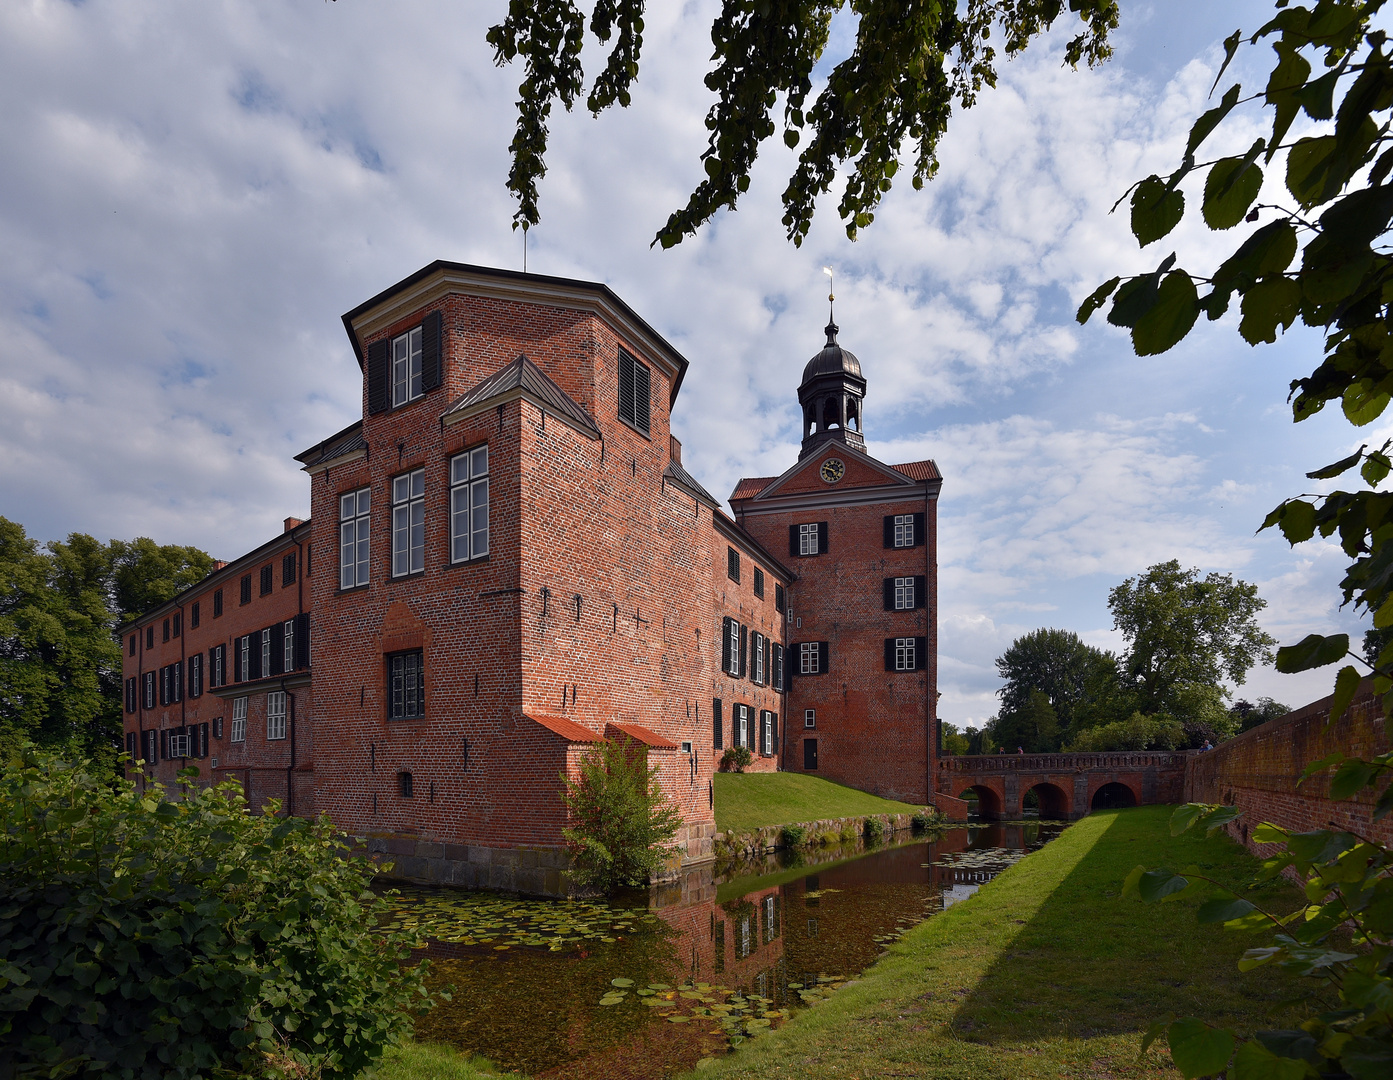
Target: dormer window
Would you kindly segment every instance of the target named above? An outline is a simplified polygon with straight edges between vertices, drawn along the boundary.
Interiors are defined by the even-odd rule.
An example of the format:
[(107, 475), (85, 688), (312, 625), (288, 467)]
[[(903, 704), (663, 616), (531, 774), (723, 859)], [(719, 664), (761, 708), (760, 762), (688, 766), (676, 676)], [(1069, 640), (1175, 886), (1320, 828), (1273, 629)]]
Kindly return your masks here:
[(418, 327), (392, 340), (392, 404), (394, 408), (423, 395), (422, 376), (422, 328)]

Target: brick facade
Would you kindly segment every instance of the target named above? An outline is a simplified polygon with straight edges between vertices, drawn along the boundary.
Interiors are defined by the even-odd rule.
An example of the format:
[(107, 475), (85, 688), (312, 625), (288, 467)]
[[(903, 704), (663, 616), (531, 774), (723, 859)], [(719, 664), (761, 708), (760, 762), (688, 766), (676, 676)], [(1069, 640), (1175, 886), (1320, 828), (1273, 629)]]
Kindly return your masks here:
[[(136, 679), (190, 650), (227, 644), (227, 687), (171, 708), (128, 714), (128, 731), (167, 730), (219, 716), (204, 773), (241, 778), (254, 805), (279, 796), (297, 813), (322, 812), (369, 848), (393, 854), (409, 877), (548, 893), (563, 889), (561, 775), (573, 775), (595, 741), (620, 737), (644, 754), (685, 821), (678, 853), (683, 864), (709, 860), (714, 832), (712, 774), (731, 745), (749, 745), (757, 771), (802, 766), (803, 706), (818, 708), (829, 777), (897, 797), (925, 800), (932, 770), (933, 606), (933, 500), (939, 482), (930, 462), (905, 475), (845, 446), (846, 475), (832, 491), (797, 467), (730, 517), (684, 466), (669, 420), (688, 362), (603, 285), (434, 262), (343, 317), (363, 373), (363, 418), (299, 455), (311, 488), (312, 517), (139, 620), (128, 631), (139, 644), (126, 669)], [(312, 635), (308, 668), (233, 671), (238, 637), (308, 612)], [(815, 510), (831, 523), (832, 559), (791, 559), (779, 522)], [(795, 668), (789, 637), (814, 632), (834, 643), (829, 676), (797, 680), (796, 710), (779, 678)], [(881, 612), (882, 576), (902, 572), (928, 583), (916, 610)], [(919, 514), (921, 542), (902, 551), (880, 551), (883, 513)], [(146, 634), (195, 602), (205, 615), (197, 631), (146, 650)], [(920, 642), (920, 670), (886, 673), (882, 637), (904, 633)], [(288, 738), (267, 740), (267, 694), (285, 692), (294, 705)], [(246, 698), (246, 741), (229, 742), (232, 701)], [(293, 549), (301, 567), (294, 589), (281, 586), (281, 558)], [(261, 565), (275, 563), (275, 589), (260, 595)], [(155, 773), (166, 778), (181, 764), (159, 750)], [(224, 615), (209, 619), (210, 596), (223, 591)], [(240, 577), (253, 575), (251, 602), (240, 604)], [(789, 606), (807, 629), (790, 631)]]

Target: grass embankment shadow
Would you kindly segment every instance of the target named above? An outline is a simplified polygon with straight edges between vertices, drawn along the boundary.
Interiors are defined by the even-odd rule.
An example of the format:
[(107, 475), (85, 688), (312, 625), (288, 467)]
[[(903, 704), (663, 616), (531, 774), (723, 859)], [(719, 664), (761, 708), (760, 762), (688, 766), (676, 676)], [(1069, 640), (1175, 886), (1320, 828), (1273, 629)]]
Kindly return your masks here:
[[(1201, 1014), (1245, 1032), (1281, 1024), (1272, 1007), (1293, 994), (1294, 978), (1274, 969), (1240, 975), (1235, 964), (1243, 950), (1270, 938), (1263, 932), (1241, 934), (1195, 923), (1195, 900), (1149, 905), (1120, 897), (1122, 880), (1135, 864), (1201, 867), (1208, 875), (1237, 886), (1251, 879), (1257, 861), (1224, 836), (1169, 836), (1169, 806), (1096, 813), (1007, 871), (972, 897), (913, 929), (858, 981), (760, 1041), (700, 1070), (700, 1076), (885, 1076), (964, 1080), (1072, 1077), (1176, 1076), (1163, 1050), (1138, 1061), (1139, 1034), (1164, 1013)], [(1287, 911), (1300, 901), (1295, 888), (1280, 881), (1264, 887), (1262, 903)]]

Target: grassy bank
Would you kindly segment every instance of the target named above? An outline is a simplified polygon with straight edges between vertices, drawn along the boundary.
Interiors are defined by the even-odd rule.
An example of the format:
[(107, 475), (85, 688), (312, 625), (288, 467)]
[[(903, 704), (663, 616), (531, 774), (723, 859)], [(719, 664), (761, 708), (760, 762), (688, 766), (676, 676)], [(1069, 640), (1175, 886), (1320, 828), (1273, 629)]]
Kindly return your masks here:
[[(1240, 976), (1235, 963), (1244, 949), (1267, 941), (1268, 934), (1241, 934), (1196, 924), (1192, 901), (1149, 905), (1119, 897), (1122, 880), (1135, 864), (1197, 866), (1213, 877), (1238, 885), (1249, 878), (1256, 861), (1225, 837), (1169, 837), (1170, 807), (1148, 807), (1094, 814), (981, 889), (979, 893), (911, 931), (859, 981), (771, 1034), (697, 1071), (702, 1080), (731, 1077), (921, 1077), (936, 1080), (1016, 1080), (1020, 1078), (1176, 1076), (1162, 1050), (1138, 1062), (1139, 1033), (1164, 1013), (1200, 1013), (1244, 1032), (1281, 1025), (1271, 1009), (1289, 995), (1294, 979), (1268, 968)], [(1265, 903), (1295, 906), (1298, 894), (1284, 883), (1273, 883), (1263, 895)]]
[(764, 827), (828, 818), (875, 814), (913, 813), (921, 807), (884, 799), (813, 776), (791, 773), (735, 774), (716, 773), (714, 794), (717, 830), (742, 832)]
[(425, 1043), (408, 1042), (391, 1048), (386, 1052), (375, 1070), (374, 1080), (496, 1080), (515, 1075), (506, 1073), (483, 1058), (464, 1055), (451, 1047)]

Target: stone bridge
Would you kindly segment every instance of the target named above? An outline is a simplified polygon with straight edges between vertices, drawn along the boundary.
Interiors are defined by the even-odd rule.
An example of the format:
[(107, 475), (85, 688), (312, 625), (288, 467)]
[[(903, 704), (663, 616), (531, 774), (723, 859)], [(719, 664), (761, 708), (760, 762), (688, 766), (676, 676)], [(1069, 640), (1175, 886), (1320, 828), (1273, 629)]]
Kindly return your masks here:
[(1135, 752), (1016, 754), (959, 756), (942, 756), (938, 762), (938, 794), (951, 797), (939, 803), (952, 816), (966, 816), (967, 805), (950, 808), (947, 804), (975, 797), (978, 816), (991, 820), (1019, 820), (1027, 792), (1035, 791), (1041, 817), (1076, 820), (1094, 809), (1184, 802), (1185, 763), (1194, 752)]

